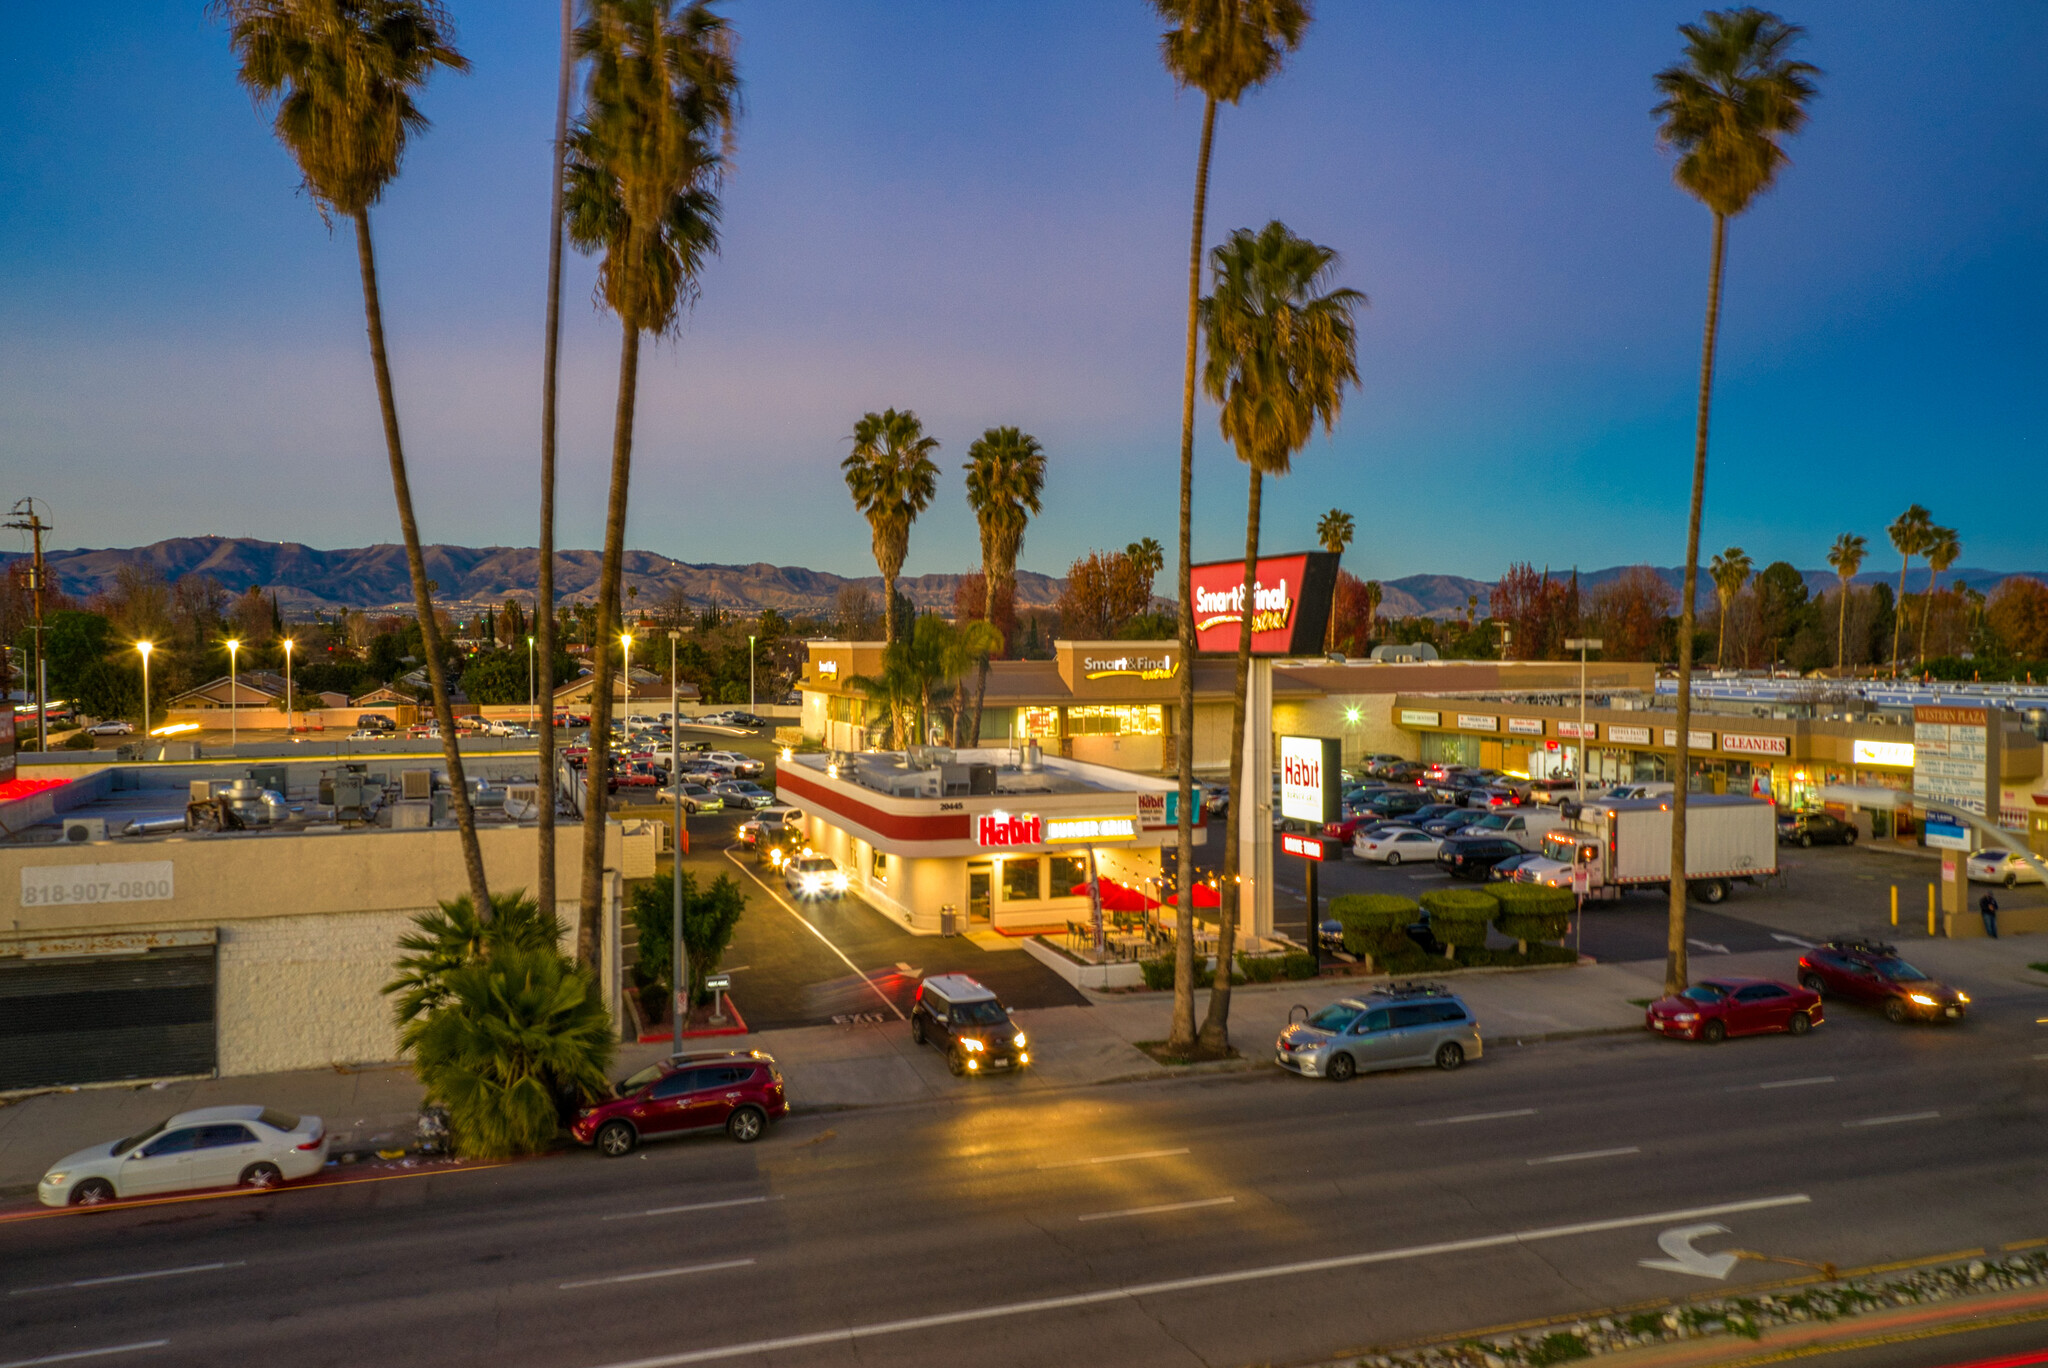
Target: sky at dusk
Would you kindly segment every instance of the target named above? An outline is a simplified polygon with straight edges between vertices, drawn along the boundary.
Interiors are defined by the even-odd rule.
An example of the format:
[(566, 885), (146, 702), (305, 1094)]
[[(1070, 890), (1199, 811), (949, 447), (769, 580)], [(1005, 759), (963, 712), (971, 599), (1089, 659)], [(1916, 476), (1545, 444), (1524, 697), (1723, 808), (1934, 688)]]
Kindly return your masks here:
[[(913, 531), (906, 573), (965, 570), (978, 558), (959, 465), (984, 427), (1014, 423), (1039, 436), (1051, 459), (1044, 515), (1026, 535), (1024, 566), (1059, 574), (1077, 554), (1173, 533), (1188, 220), (1201, 103), (1175, 91), (1156, 58), (1157, 21), (1138, 0), (734, 1), (748, 105), (725, 198), (724, 245), (679, 336), (645, 352), (629, 544), (693, 562), (767, 562), (872, 574), (868, 537), (836, 468), (863, 410), (910, 406), (942, 442), (940, 495)], [(1351, 510), (1361, 531), (1346, 564), (1365, 577), (1440, 572), (1494, 579), (1511, 560), (1589, 567), (1682, 559), (1710, 218), (1672, 183), (1653, 134), (1651, 73), (1677, 56), (1683, 5), (1321, 2), (1317, 22), (1283, 76), (1218, 117), (1209, 239), (1274, 218), (1343, 254), (1339, 279), (1371, 297), (1359, 324), (1362, 389), (1264, 497), (1267, 546), (1305, 547), (1322, 509)], [(326, 228), (235, 76), (224, 34), (193, 0), (10, 8), (0, 64), (0, 496), (46, 500), (67, 548), (216, 533), (347, 547), (397, 539), (350, 233)], [(2048, 367), (2048, 6), (1805, 0), (1784, 13), (1807, 26), (1823, 92), (1778, 188), (1732, 225), (1704, 543), (1816, 568), (1837, 532), (1863, 532), (1882, 566), (1885, 523), (1916, 500), (1961, 533), (1964, 567), (2048, 568), (2040, 505)], [(451, 3), (471, 75), (438, 77), (421, 101), (433, 123), (374, 216), (395, 373), (423, 534), (431, 542), (531, 546), (536, 538), (539, 385), (556, 27), (549, 0)], [(560, 545), (599, 545), (620, 334), (591, 304), (592, 268), (577, 257), (567, 286)], [(1206, 406), (1197, 415), (1196, 555), (1221, 559), (1242, 546), (1245, 479)]]

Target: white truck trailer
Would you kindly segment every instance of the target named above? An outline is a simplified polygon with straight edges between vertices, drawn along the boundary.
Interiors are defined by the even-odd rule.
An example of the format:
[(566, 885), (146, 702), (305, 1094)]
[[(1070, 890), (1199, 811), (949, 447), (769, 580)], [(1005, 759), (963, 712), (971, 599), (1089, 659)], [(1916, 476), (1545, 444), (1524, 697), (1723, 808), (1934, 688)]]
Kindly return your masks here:
[[(1630, 888), (1669, 889), (1671, 853), (1671, 799), (1589, 800), (1570, 824), (1546, 833), (1543, 853), (1566, 863), (1583, 862), (1589, 866), (1588, 897), (1613, 898)], [(1687, 800), (1686, 877), (1692, 898), (1711, 905), (1725, 901), (1736, 879), (1751, 881), (1777, 872), (1776, 806), (1767, 800), (1735, 795), (1691, 794)]]

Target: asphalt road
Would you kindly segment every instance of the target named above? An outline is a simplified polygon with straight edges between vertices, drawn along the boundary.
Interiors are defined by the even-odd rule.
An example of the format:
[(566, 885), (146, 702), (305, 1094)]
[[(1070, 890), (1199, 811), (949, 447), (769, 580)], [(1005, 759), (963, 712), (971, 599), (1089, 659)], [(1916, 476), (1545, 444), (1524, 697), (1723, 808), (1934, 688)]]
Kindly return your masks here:
[(105, 1360), (148, 1365), (492, 1364), (600, 1368), (629, 1363), (735, 1362), (800, 1368), (933, 1358), (993, 1365), (1302, 1363), (1377, 1344), (1768, 1280), (1786, 1271), (1746, 1261), (1723, 1283), (1641, 1266), (1671, 1227), (1725, 1225), (1698, 1240), (1702, 1252), (1739, 1248), (1850, 1267), (2048, 1237), (2048, 1169), (2039, 1156), (2048, 1085), (2048, 992), (1974, 983), (1981, 1015), (1960, 1029), (1894, 1029), (1873, 1014), (1843, 1010), (1814, 1034), (1692, 1046), (1631, 1035), (1494, 1050), (1458, 1074), (1418, 1071), (1329, 1085), (1260, 1071), (1022, 1096), (981, 1082), (934, 1103), (792, 1118), (752, 1148), (717, 1139), (670, 1142), (617, 1162), (582, 1154), (477, 1171), (0, 1224), (0, 1364), (140, 1345)]

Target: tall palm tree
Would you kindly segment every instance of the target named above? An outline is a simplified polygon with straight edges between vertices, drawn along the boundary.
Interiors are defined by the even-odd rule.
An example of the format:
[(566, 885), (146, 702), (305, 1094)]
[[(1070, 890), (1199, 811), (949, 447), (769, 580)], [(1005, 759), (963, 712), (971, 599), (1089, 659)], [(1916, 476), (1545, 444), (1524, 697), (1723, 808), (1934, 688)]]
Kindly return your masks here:
[(926, 435), (914, 411), (893, 409), (865, 414), (854, 426), (852, 452), (841, 462), (845, 480), (856, 507), (870, 523), (873, 552), (884, 583), (884, 638), (887, 645), (898, 640), (895, 586), (906, 556), (911, 525), (930, 503), (936, 488), (936, 467), (930, 456), (941, 447), (937, 439)]
[[(1025, 528), (1030, 516), (1040, 513), (1046, 456), (1036, 439), (1014, 427), (993, 427), (970, 445), (965, 465), (968, 502), (975, 514), (980, 535), (985, 594), (985, 621), (993, 626), (1005, 592), (1011, 592)], [(989, 666), (987, 655), (980, 661), (968, 745), (979, 745)], [(1007, 650), (1006, 644), (999, 643), (995, 650)]]
[(436, 0), (218, 0), (214, 10), (229, 26), (230, 42), (241, 64), (239, 79), (262, 107), (274, 108), (274, 131), (303, 172), (304, 185), (324, 217), (346, 217), (354, 227), (372, 363), (393, 487), (466, 872), (474, 907), (492, 907), (450, 703), (443, 641), (413, 506), (385, 339), (369, 212), (397, 175), (409, 139), (429, 126), (413, 99), (438, 68), (466, 72), (469, 64), (454, 47), (448, 18)]
[[(1351, 514), (1333, 507), (1318, 520), (1316, 531), (1318, 542), (1327, 553), (1340, 556), (1353, 540), (1355, 535), (1355, 525)], [(1335, 614), (1332, 614), (1326, 626), (1325, 653), (1334, 650)]]
[(1891, 655), (1892, 674), (1895, 678), (1898, 672), (1900, 630), (1906, 611), (1906, 580), (1911, 558), (1926, 549), (1933, 526), (1929, 509), (1914, 503), (1889, 525), (1887, 532), (1892, 545), (1902, 556), (1900, 583), (1894, 619), (1894, 628)]
[(1828, 554), (1828, 561), (1837, 574), (1839, 583), (1837, 671), (1840, 675), (1846, 668), (1846, 611), (1852, 580), (1859, 571), (1866, 553), (1867, 541), (1863, 536), (1849, 533), (1839, 534)]
[[(1133, 570), (1149, 587), (1164, 566), (1164, 551), (1156, 539), (1148, 536), (1129, 544), (1124, 553)], [(1148, 602), (1146, 611), (1151, 610)]]
[(1677, 153), (1674, 180), (1711, 210), (1713, 221), (1709, 286), (1701, 362), (1693, 474), (1678, 634), (1676, 745), (1666, 987), (1673, 994), (1687, 986), (1685, 849), (1688, 751), (1700, 533), (1706, 473), (1708, 427), (1728, 220), (1743, 213), (1773, 182), (1787, 159), (1781, 143), (1804, 125), (1819, 69), (1787, 55), (1805, 31), (1764, 10), (1745, 8), (1707, 12), (1699, 23), (1678, 26), (1685, 43), (1684, 60), (1657, 73), (1655, 82), (1663, 98), (1654, 109), (1662, 144)]
[(1375, 630), (1377, 613), (1383, 601), (1384, 589), (1378, 580), (1369, 580), (1364, 582), (1363, 588), (1366, 607), (1366, 622), (1367, 646)]
[[(1243, 770), (1255, 576), (1259, 552), (1261, 494), (1264, 477), (1288, 474), (1292, 455), (1306, 445), (1319, 423), (1328, 433), (1341, 412), (1345, 390), (1358, 383), (1354, 310), (1367, 300), (1350, 288), (1327, 289), (1339, 261), (1335, 251), (1292, 234), (1284, 224), (1274, 220), (1258, 233), (1240, 229), (1213, 252), (1214, 289), (1200, 304), (1208, 354), (1203, 377), (1205, 393), (1220, 406), (1219, 428), (1250, 471), (1243, 594), (1234, 692), (1230, 784), (1232, 794), (1244, 795)], [(1217, 973), (1198, 1043), (1205, 1052), (1226, 1052), (1241, 851), (1235, 824), (1225, 840)]]
[(698, 293), (701, 269), (717, 249), (721, 172), (740, 101), (731, 30), (706, 0), (593, 0), (577, 36), (577, 51), (591, 62), (583, 112), (569, 139), (564, 211), (570, 240), (584, 254), (600, 253), (597, 295), (621, 320), (622, 338), (604, 550), (597, 594), (589, 756), (586, 764), (578, 955), (585, 964), (596, 965), (602, 899), (606, 774), (612, 702), (612, 648), (619, 614), (641, 334), (671, 334)]
[(1233, 104), (1278, 73), (1286, 55), (1298, 46), (1311, 18), (1310, 0), (1152, 0), (1156, 13), (1170, 26), (1160, 39), (1161, 58), (1178, 87), (1202, 91), (1204, 110), (1198, 153), (1189, 254), (1179, 473), (1178, 633), (1181, 651), (1176, 748), (1178, 776), (1178, 901), (1174, 1007), (1166, 1050), (1184, 1055), (1195, 1042), (1192, 883), (1194, 674), (1195, 636), (1192, 603), (1192, 477), (1201, 276), (1209, 170), (1218, 105)]
[(574, 0), (562, 0), (560, 11), (560, 45), (554, 132), (550, 170), (551, 191), (550, 230), (542, 393), (540, 521), (534, 630), (537, 665), (536, 695), (541, 711), (538, 718), (537, 902), (552, 915), (557, 906), (555, 816), (556, 802), (553, 709), (556, 634), (554, 560), (558, 365), (560, 348), (565, 165), (570, 98), (575, 62)]
[(1753, 560), (1740, 547), (1731, 547), (1713, 558), (1709, 568), (1719, 602), (1719, 633), (1717, 649), (1717, 668), (1725, 667), (1726, 626), (1733, 602), (1741, 592), (1750, 577), (1753, 567)]
[(1924, 667), (1926, 655), (1926, 634), (1933, 604), (1932, 597), (1937, 576), (1954, 565), (1960, 554), (1960, 544), (1957, 532), (1950, 527), (1930, 527), (1923, 551), (1929, 569), (1927, 590), (1923, 599), (1916, 655), (1920, 664)]

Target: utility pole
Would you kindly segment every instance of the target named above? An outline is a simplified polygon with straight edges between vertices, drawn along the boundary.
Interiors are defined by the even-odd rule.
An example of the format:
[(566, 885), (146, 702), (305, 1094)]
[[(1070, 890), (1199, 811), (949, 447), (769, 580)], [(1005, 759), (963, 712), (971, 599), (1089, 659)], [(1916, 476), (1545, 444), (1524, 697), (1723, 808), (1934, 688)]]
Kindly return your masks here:
[(1582, 806), (1586, 796), (1586, 772), (1589, 749), (1587, 743), (1586, 702), (1587, 686), (1587, 651), (1603, 649), (1603, 640), (1596, 638), (1573, 638), (1564, 643), (1567, 650), (1577, 650), (1580, 655), (1579, 718), (1578, 733), (1577, 800)]
[(10, 521), (4, 525), (9, 529), (29, 531), (34, 542), (29, 579), (33, 597), (33, 618), (34, 661), (31, 668), (37, 703), (38, 746), (41, 751), (47, 752), (47, 675), (44, 654), (44, 586), (46, 578), (42, 540), (43, 532), (53, 530), (52, 525), (43, 521), (32, 497), (18, 500), (12, 508)]

